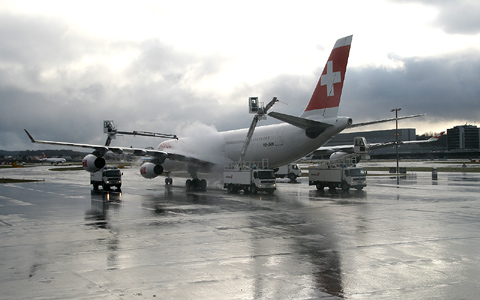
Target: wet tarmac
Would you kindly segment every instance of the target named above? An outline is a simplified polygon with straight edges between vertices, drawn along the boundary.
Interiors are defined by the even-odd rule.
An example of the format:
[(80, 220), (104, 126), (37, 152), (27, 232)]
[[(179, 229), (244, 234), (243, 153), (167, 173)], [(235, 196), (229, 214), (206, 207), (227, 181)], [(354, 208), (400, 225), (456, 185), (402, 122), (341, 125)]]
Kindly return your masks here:
[(305, 178), (294, 184), (281, 180), (274, 195), (227, 194), (224, 190), (211, 188), (206, 192), (185, 192), (184, 179), (175, 178), (173, 187), (166, 188), (160, 179), (144, 180), (135, 169), (124, 169), (124, 186), (121, 192), (94, 192), (88, 183), (89, 175), (83, 171), (52, 172), (46, 167), (0, 170), (0, 177), (46, 179), (37, 183), (0, 184), (0, 299), (343, 299), (478, 299), (480, 292), (480, 173), (439, 173), (437, 181), (427, 172), (410, 173), (397, 184), (395, 176), (368, 177), (368, 186), (362, 191), (319, 192), (309, 186)]

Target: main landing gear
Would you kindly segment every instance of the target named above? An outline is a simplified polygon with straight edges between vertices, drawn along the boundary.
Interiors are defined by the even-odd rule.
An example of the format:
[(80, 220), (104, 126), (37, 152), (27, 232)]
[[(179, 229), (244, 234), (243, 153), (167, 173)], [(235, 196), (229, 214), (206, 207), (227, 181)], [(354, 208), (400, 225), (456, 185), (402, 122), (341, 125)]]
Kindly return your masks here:
[[(197, 176), (197, 170), (198, 168), (193, 166), (189, 166), (188, 170), (193, 179), (191, 179), (186, 180), (186, 184), (185, 184), (187, 192), (188, 191), (206, 191), (207, 187), (207, 181), (204, 179), (199, 179)], [(170, 177), (170, 172), (166, 172), (165, 183), (166, 186), (171, 186), (173, 183), (173, 178)]]
[(195, 178), (191, 179), (188, 179), (186, 182), (186, 187), (187, 191), (206, 191), (207, 185), (207, 183), (205, 179), (202, 179)]
[(187, 191), (206, 191), (207, 185), (207, 183), (205, 179), (199, 179), (197, 176), (198, 166), (193, 165), (189, 165), (188, 167), (188, 171), (189, 173), (192, 177), (192, 179), (188, 179), (186, 182), (186, 187)]
[[(207, 183), (205, 179), (204, 179), (192, 178), (194, 179), (190, 179), (186, 180), (186, 187), (187, 191), (206, 191), (207, 185)], [(167, 177), (165, 179), (165, 184), (166, 186), (170, 186), (173, 184), (173, 180), (167, 173)]]

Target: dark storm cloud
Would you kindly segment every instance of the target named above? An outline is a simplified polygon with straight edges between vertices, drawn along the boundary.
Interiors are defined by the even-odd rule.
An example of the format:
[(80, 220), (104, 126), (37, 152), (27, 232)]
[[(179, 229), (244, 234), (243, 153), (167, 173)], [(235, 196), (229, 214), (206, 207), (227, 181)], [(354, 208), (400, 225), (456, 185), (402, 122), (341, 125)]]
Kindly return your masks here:
[[(202, 56), (180, 51), (157, 40), (136, 43), (117, 41), (104, 42), (90, 39), (75, 33), (74, 29), (68, 28), (62, 20), (14, 17), (8, 15), (0, 18), (0, 40), (15, 40), (0, 47), (0, 101), (2, 105), (0, 112), (0, 148), (9, 150), (36, 147), (30, 144), (22, 128), (30, 129), (37, 139), (54, 140), (101, 144), (106, 140), (101, 127), (103, 119), (114, 119), (121, 130), (139, 130), (163, 132), (174, 132), (179, 125), (186, 120), (196, 120), (208, 124), (214, 124), (217, 118), (222, 118), (234, 109), (220, 109), (217, 96), (198, 93), (192, 85), (219, 72), (224, 60), (220, 55)], [(99, 54), (115, 53), (127, 49), (133, 49), (138, 55), (124, 70), (116, 72), (103, 62), (98, 62), (82, 65), (82, 58)], [(159, 140), (144, 142), (155, 146)], [(143, 143), (138, 138), (131, 143)]]
[[(240, 81), (227, 95), (217, 92), (208, 83), (222, 72), (230, 58), (217, 53), (203, 54), (178, 49), (157, 39), (136, 42), (116, 40), (105, 41), (86, 36), (62, 19), (15, 16), (0, 13), (0, 40), (5, 41), (0, 46), (0, 150), (35, 149), (47, 146), (30, 144), (22, 128), (27, 128), (39, 139), (101, 144), (105, 141), (101, 120), (113, 119), (120, 130), (138, 130), (175, 133), (181, 128), (196, 121), (224, 130), (248, 127), (253, 117), (247, 113), (247, 100), (249, 96), (258, 96), (267, 104), (275, 95), (283, 102), (275, 105), (274, 110), (298, 116), (305, 107), (318, 80), (323, 65), (307, 75), (284, 74), (253, 84)], [(428, 113), (428, 118), (439, 122), (450, 119), (472, 121), (478, 116), (479, 79), (480, 60), (477, 55), (464, 52), (441, 57), (420, 58), (406, 57), (394, 58), (404, 64), (404, 69), (362, 68), (348, 68), (340, 114), (351, 116), (357, 122), (391, 116), (390, 109), (399, 105), (407, 113)], [(106, 63), (95, 59), (125, 52), (135, 53), (126, 67), (114, 70)], [(130, 139), (122, 137), (113, 143), (124, 146), (155, 146), (160, 141), (143, 138)], [(277, 122), (270, 118), (259, 125)]]
[(470, 122), (477, 120), (480, 112), (478, 104), (480, 97), (480, 87), (478, 83), (480, 79), (480, 55), (475, 53), (454, 53), (440, 57), (418, 58), (396, 58), (404, 64), (403, 69), (369, 68), (352, 68), (347, 71), (347, 77), (344, 89), (341, 112), (354, 117), (357, 122), (366, 119), (374, 119), (379, 116), (388, 116), (390, 108), (402, 107), (406, 114), (427, 113), (429, 121), (440, 122), (455, 120), (464, 120)]

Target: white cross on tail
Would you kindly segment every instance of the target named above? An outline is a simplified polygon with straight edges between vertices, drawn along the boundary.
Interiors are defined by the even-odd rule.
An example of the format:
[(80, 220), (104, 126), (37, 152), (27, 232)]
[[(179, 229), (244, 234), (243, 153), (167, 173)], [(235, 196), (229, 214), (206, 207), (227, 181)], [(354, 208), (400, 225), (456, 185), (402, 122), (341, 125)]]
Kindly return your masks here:
[(340, 83), (341, 81), (341, 72), (333, 72), (333, 61), (328, 61), (327, 66), (327, 73), (321, 76), (321, 84), (322, 86), (327, 85), (327, 96), (333, 96), (334, 94), (334, 89), (333, 87), (334, 83)]

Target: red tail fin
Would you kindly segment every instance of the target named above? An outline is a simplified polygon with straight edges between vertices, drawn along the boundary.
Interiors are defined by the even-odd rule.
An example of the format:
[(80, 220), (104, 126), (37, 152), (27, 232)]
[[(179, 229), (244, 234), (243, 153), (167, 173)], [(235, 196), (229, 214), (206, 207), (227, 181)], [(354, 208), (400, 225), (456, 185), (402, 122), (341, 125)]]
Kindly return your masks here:
[(312, 96), (306, 108), (301, 117), (314, 117), (312, 118), (332, 117), (337, 116), (343, 85), (352, 40), (352, 36), (348, 36), (337, 40), (326, 64)]

